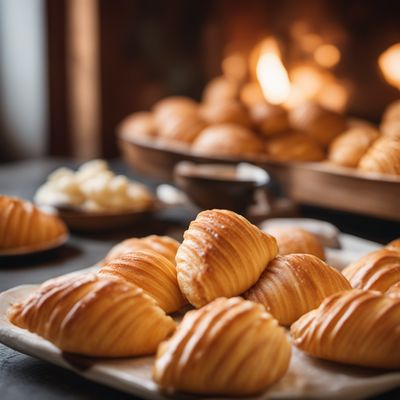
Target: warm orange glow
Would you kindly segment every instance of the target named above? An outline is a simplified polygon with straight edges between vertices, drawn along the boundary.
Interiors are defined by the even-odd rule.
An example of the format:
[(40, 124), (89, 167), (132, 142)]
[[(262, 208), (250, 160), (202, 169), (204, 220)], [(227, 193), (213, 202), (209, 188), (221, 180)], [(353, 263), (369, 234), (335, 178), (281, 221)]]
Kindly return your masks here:
[(348, 94), (346, 88), (341, 84), (337, 82), (327, 82), (322, 91), (319, 93), (318, 98), (319, 103), (329, 109), (339, 112), (343, 112), (346, 107), (348, 99)]
[(224, 75), (228, 78), (236, 81), (241, 82), (246, 79), (247, 69), (247, 64), (246, 60), (244, 56), (238, 53), (234, 53), (229, 55), (223, 60), (222, 64), (222, 68)]
[(290, 92), (290, 83), (288, 74), (281, 60), (279, 49), (274, 39), (269, 38), (264, 41), (261, 46), (260, 56), (257, 63), (256, 72), (263, 94), (267, 101), (273, 104), (281, 104), (285, 102), (289, 96)]
[(396, 88), (400, 89), (400, 42), (391, 46), (380, 55), (378, 61), (379, 65), (384, 76), (388, 83)]
[(327, 44), (322, 45), (318, 46), (314, 53), (314, 58), (318, 64), (324, 67), (329, 68), (333, 67), (334, 66), (339, 62), (341, 55), (339, 50), (333, 45)]

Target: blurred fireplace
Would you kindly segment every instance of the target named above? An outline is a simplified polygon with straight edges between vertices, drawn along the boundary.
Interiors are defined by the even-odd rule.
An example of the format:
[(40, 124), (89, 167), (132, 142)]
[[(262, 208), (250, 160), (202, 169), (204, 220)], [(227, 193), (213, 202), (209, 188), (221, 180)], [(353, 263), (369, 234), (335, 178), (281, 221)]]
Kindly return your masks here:
[[(150, 108), (155, 101), (162, 97), (175, 94), (186, 95), (199, 99), (202, 89), (209, 79), (221, 74), (221, 63), (228, 55), (239, 53), (248, 56), (252, 48), (263, 38), (273, 36), (280, 45), (284, 64), (289, 70), (297, 65), (318, 66), (345, 90), (346, 98), (342, 111), (377, 122), (384, 107), (399, 95), (398, 90), (388, 84), (383, 77), (377, 62), (379, 55), (392, 44), (400, 41), (399, 17), (400, 13), (400, 1), (334, 1), (290, 0), (270, 1), (253, 0), (239, 1), (217, 0), (196, 1), (174, 0), (169, 1), (155, 0), (88, 0), (84, 2), (77, 0), (55, 2), (48, 0), (50, 93), (51, 121), (50, 149), (53, 154), (77, 154), (84, 158), (100, 155), (109, 157), (116, 156), (115, 129), (119, 121), (129, 113)], [(318, 65), (317, 47), (326, 44), (333, 46), (340, 54), (334, 65), (324, 66)], [(321, 90), (323, 95), (330, 96), (323, 83)]]

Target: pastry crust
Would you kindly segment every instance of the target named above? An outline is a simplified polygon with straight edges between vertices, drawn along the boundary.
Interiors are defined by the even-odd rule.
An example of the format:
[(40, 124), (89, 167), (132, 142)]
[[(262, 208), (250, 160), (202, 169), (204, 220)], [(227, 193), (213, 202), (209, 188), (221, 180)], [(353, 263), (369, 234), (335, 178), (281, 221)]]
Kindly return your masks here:
[(154, 118), (152, 112), (138, 112), (133, 114), (126, 117), (120, 124), (118, 130), (121, 135), (125, 138), (130, 139), (137, 139), (150, 140), (157, 136), (157, 130)]
[(270, 262), (255, 285), (245, 293), (244, 297), (250, 300), (264, 305), (267, 311), (271, 313), (282, 325), (288, 326), (298, 319), (302, 315), (315, 308), (327, 297), (334, 293), (344, 290), (348, 290), (352, 288), (347, 280), (336, 270), (315, 256), (307, 254), (292, 254), (284, 256), (279, 256)]
[(103, 279), (98, 276), (85, 274), (60, 277), (46, 282), (36, 291), (23, 302), (12, 305), (8, 313), (9, 320), (14, 324), (37, 334), (48, 340), (64, 351), (90, 356), (103, 357), (119, 357), (134, 356), (154, 353), (159, 343), (171, 334), (175, 328), (175, 323), (156, 303), (152, 298), (148, 296), (138, 287), (118, 279)]
[(291, 355), (291, 348), (283, 328), (279, 327), (276, 320), (260, 306), (239, 298), (219, 298), (201, 309), (188, 312), (174, 335), (167, 341), (162, 343), (159, 348), (153, 370), (153, 379), (164, 389), (200, 394), (210, 394), (244, 396), (258, 393), (280, 379), (287, 371)]
[(386, 294), (390, 296), (395, 297), (400, 299), (400, 281), (390, 287), (385, 293)]
[(328, 159), (335, 164), (347, 167), (357, 167), (358, 164), (361, 158), (366, 152), (373, 142), (380, 136), (379, 132), (372, 129), (357, 128), (353, 128), (346, 131), (333, 140), (329, 148)]
[(162, 309), (167, 313), (172, 313), (177, 311), (187, 304), (178, 286), (176, 267), (171, 261), (161, 255), (149, 250), (126, 254), (113, 259), (103, 266), (98, 273), (101, 276), (109, 276), (123, 279), (143, 289), (145, 293), (154, 298)]
[(66, 226), (58, 217), (44, 212), (29, 202), (18, 198), (0, 195), (0, 250), (25, 249), (32, 249), (40, 245), (55, 243), (68, 233)]
[(353, 288), (368, 290), (374, 290), (384, 292), (389, 289), (390, 286), (400, 281), (400, 252), (386, 248), (383, 248), (368, 254), (346, 268), (342, 272), (345, 277), (349, 280)]
[(386, 245), (386, 249), (387, 248), (391, 250), (395, 250), (400, 251), (400, 238), (399, 238), (390, 242)]
[(188, 229), (184, 234), (184, 240), (177, 252), (176, 259), (179, 285), (183, 293), (190, 303), (196, 307), (200, 307), (221, 296), (231, 297), (242, 293), (253, 285), (258, 279), (270, 260), (275, 257), (278, 251), (276, 241), (273, 237), (263, 232), (240, 215), (228, 210), (207, 210), (198, 214), (196, 220), (192, 221)]
[(361, 159), (358, 166), (360, 170), (364, 171), (400, 175), (400, 138), (382, 137), (373, 143), (373, 144)]
[(320, 358), (347, 364), (386, 369), (400, 368), (400, 354), (399, 350), (400, 336), (400, 300), (374, 291), (355, 290), (337, 293), (325, 299), (318, 309), (313, 310), (303, 316), (291, 326), (291, 333), (294, 344), (301, 350), (313, 356)]
[(212, 124), (235, 124), (249, 128), (251, 125), (251, 121), (249, 115), (247, 111), (240, 103), (233, 101), (224, 101), (222, 102), (217, 102), (205, 104), (201, 109), (201, 116), (207, 123)]
[(150, 235), (142, 238), (129, 238), (113, 246), (102, 262), (103, 265), (109, 262), (113, 259), (121, 256), (125, 254), (143, 250), (152, 250), (165, 257), (173, 263), (175, 263), (175, 258), (177, 250), (179, 246), (179, 242), (167, 236)]
[(251, 105), (249, 109), (252, 121), (259, 131), (264, 135), (269, 136), (281, 133), (287, 131), (289, 127), (288, 113), (283, 107), (269, 104), (264, 102)]
[(324, 152), (319, 144), (313, 139), (307, 135), (299, 132), (290, 132), (284, 134), (278, 135), (267, 139), (265, 143), (265, 150), (268, 156), (272, 159), (280, 161), (322, 161), (325, 157)]
[(277, 241), (280, 255), (284, 255), (296, 253), (307, 254), (313, 255), (323, 260), (325, 259), (325, 255), (324, 248), (316, 235), (304, 229), (293, 226), (282, 227), (276, 226), (272, 226), (268, 228), (267, 232), (273, 236), (274, 236)]
[(325, 109), (321, 106), (313, 102), (308, 102), (294, 108), (289, 114), (289, 118), (292, 128), (296, 130), (301, 131), (309, 135), (324, 147), (327, 147), (333, 140), (337, 136), (345, 131), (347, 127), (344, 117), (339, 114), (329, 110)]
[(200, 155), (209, 156), (236, 156), (261, 154), (263, 151), (263, 143), (253, 132), (241, 126), (233, 124), (221, 124), (210, 126), (202, 131), (192, 145), (192, 151)]

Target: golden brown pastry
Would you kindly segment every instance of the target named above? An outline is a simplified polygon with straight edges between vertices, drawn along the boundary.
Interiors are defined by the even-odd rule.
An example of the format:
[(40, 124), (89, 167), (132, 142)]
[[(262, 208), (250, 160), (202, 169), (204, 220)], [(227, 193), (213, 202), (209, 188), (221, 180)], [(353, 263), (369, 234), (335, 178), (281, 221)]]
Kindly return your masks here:
[(232, 124), (222, 124), (210, 126), (202, 131), (192, 145), (192, 151), (199, 155), (210, 156), (245, 156), (261, 154), (263, 151), (263, 143), (256, 135), (256, 134), (244, 127)]
[(247, 396), (258, 393), (283, 377), (287, 370), (291, 355), (291, 348), (284, 329), (280, 327), (275, 319), (260, 306), (237, 297), (228, 299), (220, 298), (199, 310), (187, 312), (176, 332), (170, 339), (159, 346), (152, 376), (162, 389), (192, 393), (240, 396)]
[(175, 328), (175, 322), (157, 305), (155, 301), (136, 286), (118, 279), (105, 279), (95, 275), (84, 274), (61, 277), (45, 282), (30, 296), (23, 302), (12, 305), (8, 312), (8, 316), (11, 322), (21, 328), (26, 329), (39, 335), (48, 340), (65, 352), (75, 353), (89, 356), (104, 357), (121, 357), (134, 356), (154, 353), (159, 343), (171, 334)]
[(375, 141), (366, 153), (360, 160), (358, 168), (363, 171), (383, 173), (387, 174), (400, 175), (400, 136), (398, 139), (389, 137), (382, 137)]
[(126, 117), (120, 124), (118, 129), (120, 134), (125, 138), (149, 140), (157, 136), (157, 128), (153, 116), (151, 112), (138, 112), (133, 114)]
[(143, 289), (145, 293), (154, 298), (162, 309), (167, 313), (172, 313), (177, 311), (187, 304), (178, 286), (176, 267), (171, 261), (159, 254), (151, 250), (146, 250), (122, 255), (113, 259), (103, 266), (98, 273), (101, 276), (109, 276), (123, 279)]
[(288, 113), (283, 107), (275, 105), (271, 105), (264, 101), (264, 102), (251, 105), (249, 109), (251, 119), (253, 123), (262, 134), (268, 136), (278, 134), (287, 131), (289, 127)]
[(294, 344), (301, 350), (315, 357), (342, 363), (377, 368), (393, 369), (400, 368), (400, 353), (399, 349), (400, 337), (400, 299), (393, 298), (373, 291), (365, 291), (354, 289), (354, 290), (337, 293), (324, 300), (318, 309), (313, 310), (303, 316), (291, 326), (291, 333)]
[(176, 259), (179, 285), (183, 293), (190, 303), (196, 307), (200, 307), (210, 302), (216, 298), (224, 296), (229, 297), (241, 294), (252, 286), (258, 279), (270, 260), (275, 257), (278, 251), (276, 241), (273, 237), (263, 232), (243, 217), (231, 211), (225, 210), (207, 210), (198, 214), (197, 218), (191, 223), (188, 229), (184, 234), (184, 240), (177, 252)]
[(182, 96), (173, 96), (162, 99), (155, 103), (152, 109), (154, 114), (155, 121), (159, 124), (161, 124), (167, 119), (174, 116), (198, 116), (198, 105), (195, 101), (190, 98)]
[(400, 281), (400, 252), (386, 248), (383, 248), (368, 254), (346, 268), (342, 271), (343, 275), (349, 280), (353, 288), (368, 290), (374, 290), (384, 292), (392, 285)]
[(396, 138), (400, 139), (400, 119), (398, 120), (393, 120), (384, 122), (380, 125), (380, 129), (383, 135), (389, 137)]
[(386, 248), (388, 248), (392, 250), (395, 250), (400, 251), (400, 238), (399, 238), (389, 242), (386, 246)]
[(240, 89), (240, 85), (236, 82), (234, 80), (230, 80), (225, 77), (221, 76), (210, 80), (204, 89), (203, 96), (203, 102), (206, 103), (214, 104), (218, 102), (228, 102), (237, 101), (239, 97)]
[(328, 147), (332, 140), (347, 129), (346, 120), (339, 114), (329, 110), (325, 109), (321, 106), (313, 102), (308, 102), (294, 108), (290, 111), (289, 118), (290, 122), (293, 129), (304, 132), (312, 137), (324, 147)]
[(379, 132), (371, 129), (357, 128), (353, 128), (344, 132), (334, 139), (329, 148), (328, 159), (335, 164), (347, 167), (351, 167), (356, 168), (361, 158), (366, 152), (371, 145), (379, 136)]
[(56, 243), (64, 238), (68, 232), (64, 223), (57, 217), (42, 211), (29, 202), (18, 198), (2, 195), (0, 195), (0, 250), (26, 249), (27, 250), (35, 248), (38, 246)]
[(392, 297), (400, 298), (400, 281), (391, 286), (390, 285), (389, 289), (384, 293)]
[(273, 236), (274, 236), (277, 241), (280, 255), (285, 255), (295, 253), (309, 254), (314, 255), (323, 260), (325, 259), (325, 255), (324, 248), (316, 235), (304, 229), (293, 226), (282, 227), (278, 226), (272, 226), (268, 228), (267, 232)]
[(107, 254), (102, 263), (105, 264), (115, 258), (125, 254), (143, 250), (152, 250), (168, 259), (173, 263), (175, 263), (175, 258), (177, 250), (179, 246), (179, 242), (167, 236), (150, 235), (142, 238), (130, 238), (123, 241), (114, 246)]
[(251, 127), (251, 121), (249, 115), (247, 111), (240, 103), (233, 101), (229, 102), (226, 101), (222, 102), (206, 103), (201, 109), (201, 115), (204, 120), (209, 124), (235, 124), (246, 127)]
[(299, 132), (290, 132), (284, 134), (278, 135), (267, 139), (265, 143), (265, 149), (267, 154), (271, 159), (281, 161), (322, 161), (325, 157), (324, 152), (319, 144), (313, 139), (307, 135)]
[(348, 290), (352, 287), (342, 274), (315, 256), (307, 254), (291, 254), (284, 256), (278, 256), (270, 262), (255, 285), (245, 293), (244, 297), (249, 300), (262, 304), (282, 325), (288, 326), (298, 319), (302, 315), (315, 308), (327, 297), (334, 293), (344, 290)]

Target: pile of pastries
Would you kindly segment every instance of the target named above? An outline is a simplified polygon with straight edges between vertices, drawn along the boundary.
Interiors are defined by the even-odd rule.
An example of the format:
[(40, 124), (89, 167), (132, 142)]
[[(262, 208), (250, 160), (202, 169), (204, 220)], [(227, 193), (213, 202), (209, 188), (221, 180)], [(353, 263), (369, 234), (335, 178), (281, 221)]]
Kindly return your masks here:
[[(201, 394), (248, 396), (261, 392), (284, 376), (289, 367), (293, 346), (314, 357), (347, 364), (386, 369), (400, 369), (400, 240), (392, 242), (384, 248), (367, 255), (341, 273), (324, 262), (324, 250), (318, 239), (309, 232), (296, 228), (277, 229), (271, 234), (264, 232), (236, 213), (225, 210), (207, 210), (200, 213), (184, 233), (182, 243), (168, 237), (154, 235), (139, 239), (132, 238), (115, 245), (100, 263), (96, 273), (80, 273), (52, 279), (44, 283), (24, 301), (11, 305), (7, 316), (13, 324), (42, 336), (64, 351), (95, 357), (129, 357), (154, 354), (153, 378), (161, 390)], [(170, 315), (177, 312), (185, 315), (179, 323)]]
[(154, 203), (153, 196), (145, 186), (137, 182), (130, 180), (125, 175), (116, 175), (110, 170), (106, 161), (102, 160), (92, 160), (81, 165), (77, 171), (67, 168), (59, 168), (49, 175), (46, 182), (38, 189), (35, 195), (35, 202), (41, 206), (47, 206), (59, 208), (66, 208), (89, 212), (98, 212), (102, 213), (107, 212), (142, 211), (151, 208)]
[(327, 160), (330, 164), (358, 169), (364, 171), (400, 175), (400, 100), (390, 105), (384, 113), (382, 123), (379, 128), (363, 120), (349, 119), (314, 102), (306, 102), (291, 109), (267, 103), (258, 84), (254, 82), (242, 83), (222, 75), (210, 81), (204, 88), (201, 104), (187, 97), (179, 96), (162, 99), (155, 104), (151, 111), (132, 114), (123, 120), (119, 127), (119, 132), (124, 138), (142, 141), (151, 141), (175, 150), (184, 149), (204, 157), (253, 158), (265, 157), (269, 159), (281, 161), (306, 161), (313, 162)]

